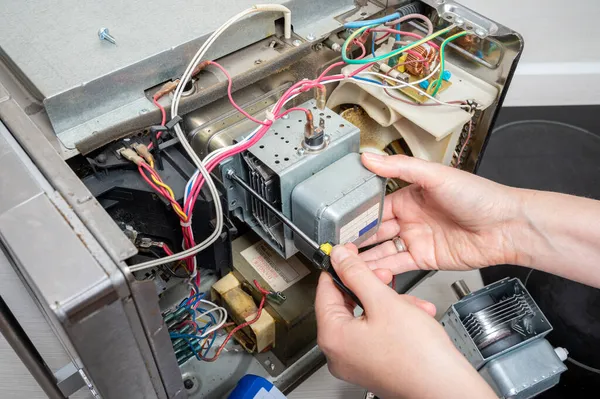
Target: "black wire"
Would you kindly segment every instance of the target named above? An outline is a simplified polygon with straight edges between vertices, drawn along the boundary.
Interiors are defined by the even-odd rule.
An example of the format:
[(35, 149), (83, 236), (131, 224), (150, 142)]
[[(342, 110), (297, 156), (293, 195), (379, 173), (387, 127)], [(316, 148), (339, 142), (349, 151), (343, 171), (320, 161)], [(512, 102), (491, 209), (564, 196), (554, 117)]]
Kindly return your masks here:
[(161, 265), (160, 268), (160, 269), (165, 271), (170, 275), (177, 278), (184, 279), (189, 277), (192, 276), (188, 273), (182, 276), (182, 275), (175, 273), (176, 272), (169, 267), (165, 265)]
[[(165, 265), (162, 265), (157, 268), (160, 270), (162, 270), (166, 272), (171, 276), (177, 278), (183, 279), (187, 278), (191, 276), (191, 274), (187, 273), (187, 268), (186, 270), (186, 274), (184, 275), (177, 274), (176, 272), (169, 267)], [(152, 249), (148, 247), (147, 251), (154, 255), (157, 259), (162, 257), (162, 256)]]

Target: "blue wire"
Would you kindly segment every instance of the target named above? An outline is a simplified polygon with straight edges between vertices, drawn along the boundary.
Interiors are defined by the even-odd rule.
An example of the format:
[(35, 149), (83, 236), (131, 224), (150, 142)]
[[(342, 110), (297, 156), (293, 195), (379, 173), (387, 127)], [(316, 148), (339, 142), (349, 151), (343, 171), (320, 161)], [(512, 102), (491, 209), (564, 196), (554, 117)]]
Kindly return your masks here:
[(351, 78), (353, 79), (360, 80), (372, 83), (375, 83), (379, 85), (382, 85), (381, 82), (371, 79), (361, 77), (357, 76), (355, 76)]
[(374, 57), (376, 57), (375, 50), (375, 40), (376, 36), (374, 32), (373, 35), (373, 37), (371, 49), (373, 58)]
[(378, 25), (400, 18), (400, 14), (396, 12), (396, 13), (391, 14), (378, 19), (359, 21), (349, 22), (344, 24), (344, 27), (348, 29), (356, 29), (372, 25)]
[(213, 334), (213, 339), (212, 337), (211, 341), (204, 354), (203, 357), (207, 358), (209, 356), (207, 356), (215, 341), (217, 334)]
[[(395, 37), (396, 42), (399, 42), (401, 39), (401, 37), (399, 33), (397, 33)], [(396, 26), (396, 30), (400, 31), (400, 24), (397, 24)]]

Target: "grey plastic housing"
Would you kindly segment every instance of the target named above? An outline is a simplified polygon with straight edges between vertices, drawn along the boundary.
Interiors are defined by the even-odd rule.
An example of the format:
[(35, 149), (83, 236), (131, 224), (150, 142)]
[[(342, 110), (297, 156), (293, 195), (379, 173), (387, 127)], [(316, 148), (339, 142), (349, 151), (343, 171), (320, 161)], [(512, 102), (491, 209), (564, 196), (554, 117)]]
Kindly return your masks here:
[[(380, 224), (385, 190), (386, 179), (377, 176), (365, 168), (362, 164), (358, 153), (350, 153), (312, 176), (296, 186), (292, 193), (292, 220), (300, 229), (320, 243), (329, 242), (333, 244), (352, 242), (358, 245), (376, 232)], [(311, 249), (302, 239), (294, 237), (296, 247), (306, 254), (310, 254)]]

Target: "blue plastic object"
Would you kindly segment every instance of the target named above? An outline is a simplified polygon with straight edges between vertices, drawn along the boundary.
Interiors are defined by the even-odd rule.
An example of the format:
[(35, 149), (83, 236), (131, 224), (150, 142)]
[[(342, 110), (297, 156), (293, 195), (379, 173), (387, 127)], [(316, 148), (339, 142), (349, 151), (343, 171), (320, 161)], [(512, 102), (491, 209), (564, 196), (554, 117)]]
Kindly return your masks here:
[(228, 399), (286, 399), (286, 397), (271, 383), (264, 378), (256, 375), (248, 374), (240, 379), (236, 387), (229, 396)]
[(428, 88), (430, 83), (428, 83), (430, 82), (426, 80), (421, 82), (420, 81), (419, 85), (421, 88), (426, 89)]
[(452, 75), (450, 71), (448, 70), (444, 70), (442, 74), (442, 79), (446, 81), (449, 81)]

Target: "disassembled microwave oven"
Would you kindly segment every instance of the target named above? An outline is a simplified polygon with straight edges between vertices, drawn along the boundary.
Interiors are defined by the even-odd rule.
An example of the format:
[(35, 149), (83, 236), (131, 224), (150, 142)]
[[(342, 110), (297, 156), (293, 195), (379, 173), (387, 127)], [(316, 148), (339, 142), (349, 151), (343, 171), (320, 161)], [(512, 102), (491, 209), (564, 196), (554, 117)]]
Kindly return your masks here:
[[(3, 330), (15, 333), (4, 335), (45, 394), (51, 397), (160, 398), (224, 398), (244, 374), (262, 375), (286, 393), (326, 361), (316, 345), (314, 298), (317, 280), (332, 245), (350, 242), (359, 244), (378, 231), (384, 195), (402, 188), (406, 182), (378, 177), (361, 165), (360, 153), (405, 154), (475, 172), (523, 48), (521, 35), (453, 1), (289, 0), (260, 5), (244, 0), (225, 2), (151, 2), (141, 7), (112, 0), (90, 5), (66, 1), (49, 8), (29, 2), (9, 3), (0, 17), (0, 253)], [(396, 290), (406, 292), (427, 276), (427, 272), (409, 272), (396, 277)], [(18, 392), (18, 387), (2, 387), (1, 391)]]

